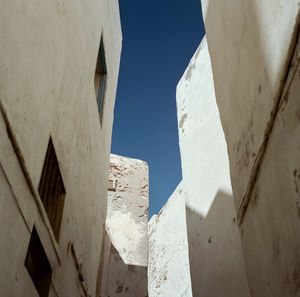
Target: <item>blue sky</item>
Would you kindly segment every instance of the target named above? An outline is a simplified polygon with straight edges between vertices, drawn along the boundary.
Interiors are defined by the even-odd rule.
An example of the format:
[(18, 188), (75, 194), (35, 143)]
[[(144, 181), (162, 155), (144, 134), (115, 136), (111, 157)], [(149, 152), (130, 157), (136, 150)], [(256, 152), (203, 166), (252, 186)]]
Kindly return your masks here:
[(119, 78), (119, 82), (116, 100), (112, 147), (112, 153), (139, 159), (146, 161), (149, 165), (150, 183), (150, 203), (149, 218), (158, 213), (182, 179), (177, 126), (176, 101), (176, 87), (190, 60), (204, 36), (204, 28), (201, 9), (200, 0), (119, 0), (123, 37), (123, 44)]

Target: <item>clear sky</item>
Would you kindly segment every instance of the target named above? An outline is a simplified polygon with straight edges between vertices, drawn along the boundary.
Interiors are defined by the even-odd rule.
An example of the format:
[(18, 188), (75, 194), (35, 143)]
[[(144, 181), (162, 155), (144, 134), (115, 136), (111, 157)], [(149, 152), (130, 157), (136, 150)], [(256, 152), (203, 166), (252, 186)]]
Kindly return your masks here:
[(112, 153), (143, 160), (148, 163), (150, 176), (150, 202), (149, 219), (160, 211), (181, 180), (181, 165), (178, 139), (176, 105), (176, 87), (205, 33), (203, 24), (200, 0), (119, 0), (123, 37), (123, 44), (119, 78), (119, 82), (116, 100), (112, 147)]

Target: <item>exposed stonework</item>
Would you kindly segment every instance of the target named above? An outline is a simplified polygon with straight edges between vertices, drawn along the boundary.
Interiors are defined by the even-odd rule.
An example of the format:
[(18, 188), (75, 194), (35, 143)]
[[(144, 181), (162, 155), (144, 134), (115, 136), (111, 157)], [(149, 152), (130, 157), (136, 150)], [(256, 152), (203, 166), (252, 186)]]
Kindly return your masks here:
[(109, 185), (106, 227), (107, 236), (106, 241), (106, 247), (104, 250), (104, 261), (103, 274), (104, 278), (102, 282), (101, 296), (112, 296), (144, 297), (148, 295), (147, 290), (148, 241), (148, 219), (149, 197), (149, 176), (147, 163), (142, 161), (119, 156), (111, 154), (110, 163)]

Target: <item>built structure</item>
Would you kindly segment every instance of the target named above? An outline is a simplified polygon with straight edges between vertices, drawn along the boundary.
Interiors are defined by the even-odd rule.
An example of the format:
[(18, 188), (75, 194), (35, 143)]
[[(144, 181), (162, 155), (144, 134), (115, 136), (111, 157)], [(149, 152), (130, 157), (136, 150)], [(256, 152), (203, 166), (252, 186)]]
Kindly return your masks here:
[[(203, 296), (300, 297), (300, 195), (300, 173), (299, 161), (300, 141), (299, 100), (300, 86), (299, 5), (298, 1), (268, 0), (252, 1), (244, 0), (236, 2), (229, 0), (202, 0), (203, 15), (206, 27), (207, 41), (202, 42), (177, 88), (177, 103), (183, 180), (181, 186), (186, 210), (179, 215), (186, 218), (186, 224), (182, 223), (179, 238), (185, 238), (182, 234), (187, 233), (188, 255), (193, 296)], [(156, 217), (150, 223), (150, 246), (160, 247), (150, 251), (150, 264), (159, 270), (149, 269), (149, 278), (157, 283), (149, 285), (149, 296), (191, 296), (184, 290), (189, 282), (184, 280), (176, 291), (172, 290), (170, 284), (179, 278), (171, 269), (177, 254), (173, 247), (178, 245), (177, 239), (170, 237), (171, 227), (165, 224), (166, 216), (170, 221), (179, 214), (169, 206), (175, 203), (173, 194), (162, 212), (163, 218)], [(158, 262), (167, 254), (167, 265), (162, 267), (159, 262), (151, 264), (156, 254), (160, 255)], [(171, 239), (162, 249), (165, 236)], [(160, 241), (154, 245), (151, 239)], [(171, 277), (162, 279), (163, 274)], [(186, 259), (179, 263), (188, 263)]]
[[(183, 180), (169, 200), (159, 216), (153, 218), (149, 224), (150, 253), (149, 258), (149, 296), (182, 296), (229, 297), (233, 296), (250, 297), (245, 271), (237, 222), (231, 187), (227, 149), (216, 100), (210, 58), (205, 37), (193, 57), (177, 87), (177, 106), (179, 139)], [(178, 264), (179, 270), (174, 269)]]
[(195, 54), (177, 87), (178, 126), (183, 179), (161, 212), (150, 220), (148, 231), (148, 167), (145, 162), (110, 154), (114, 103), (118, 76), (122, 39), (118, 1), (37, 1), (1, 0), (0, 66), (0, 296), (49, 297), (147, 297), (180, 297), (300, 297), (300, 99), (299, 0), (201, 0), (207, 34)]
[(148, 220), (149, 198), (149, 176), (147, 163), (139, 160), (119, 156), (111, 154), (110, 165), (107, 214), (106, 223), (106, 237), (102, 254), (102, 270), (101, 283), (98, 289), (97, 297), (116, 297), (120, 296), (135, 297), (148, 297), (147, 278), (148, 254)]
[(233, 194), (241, 238), (247, 277), (252, 297), (291, 297), (300, 296), (300, 215), (299, 176), (300, 128), (300, 76), (299, 59), (300, 55), (299, 38), (299, 0), (252, 1), (244, 0), (235, 2), (231, 1), (202, 0), (203, 12), (212, 67), (217, 101), (228, 148)]
[(114, 104), (118, 77), (122, 38), (118, 2), (117, 0), (101, 1), (29, 1), (1, 0), (0, 17), (1, 21), (0, 40), (0, 236), (0, 296), (26, 296), (77, 297), (96, 296), (96, 288), (100, 265), (101, 250), (105, 233), (104, 226), (106, 213), (109, 163)]
[(190, 266), (188, 248), (188, 243), (186, 223), (184, 194), (181, 182), (159, 214), (152, 217), (149, 223), (149, 251), (148, 274), (148, 287), (149, 297), (164, 296), (173, 296), (192, 297), (192, 290), (190, 272)]

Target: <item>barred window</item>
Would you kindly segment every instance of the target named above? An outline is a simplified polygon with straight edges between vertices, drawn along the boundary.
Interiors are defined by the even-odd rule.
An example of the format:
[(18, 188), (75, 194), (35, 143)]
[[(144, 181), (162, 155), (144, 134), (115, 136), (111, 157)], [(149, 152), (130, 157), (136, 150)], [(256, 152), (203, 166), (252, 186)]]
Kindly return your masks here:
[(53, 144), (52, 139), (50, 138), (43, 167), (41, 178), (39, 186), (39, 193), (47, 214), (57, 241), (59, 241), (60, 228), (62, 217), (66, 191), (65, 193), (65, 189), (57, 158)]
[(48, 259), (44, 250), (41, 242), (35, 227), (34, 227), (32, 231), (31, 237), (25, 261), (25, 266), (40, 297), (47, 297), (49, 293), (51, 281), (52, 274), (52, 270)]
[(95, 87), (96, 98), (97, 100), (98, 110), (101, 122), (102, 124), (102, 116), (103, 112), (104, 100), (106, 85), (107, 72), (106, 61), (105, 57), (104, 46), (102, 36), (101, 38), (98, 55), (97, 60), (95, 75), (94, 81)]

